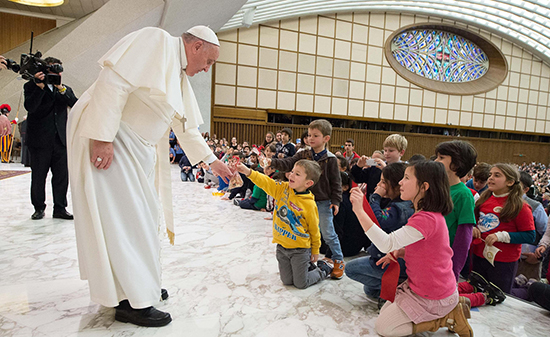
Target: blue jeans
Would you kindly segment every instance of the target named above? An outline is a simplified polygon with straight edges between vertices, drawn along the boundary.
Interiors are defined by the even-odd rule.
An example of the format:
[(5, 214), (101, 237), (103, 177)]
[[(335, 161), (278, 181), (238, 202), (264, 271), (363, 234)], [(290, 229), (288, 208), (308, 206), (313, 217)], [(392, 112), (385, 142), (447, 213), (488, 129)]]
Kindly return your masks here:
[(195, 177), (192, 170), (190, 170), (187, 172), (183, 170), (181, 170), (180, 176), (182, 181), (188, 181), (193, 182), (195, 181)]
[(226, 191), (229, 185), (229, 184), (224, 181), (221, 177), (218, 177), (219, 181), (219, 185), (217, 189), (219, 191)]
[(369, 257), (363, 257), (361, 258), (357, 258), (351, 261), (346, 264), (345, 273), (348, 277), (364, 285), (364, 291), (368, 296), (379, 299), (381, 288), (382, 277), (385, 271), (374, 264), (376, 263)]
[(316, 203), (318, 208), (319, 220), (319, 225), (322, 236), (326, 243), (329, 247), (332, 253), (332, 260), (338, 260), (343, 261), (343, 255), (338, 236), (336, 234), (333, 222), (333, 215), (331, 207), (330, 209), (331, 201), (329, 200), (322, 201), (317, 201)]

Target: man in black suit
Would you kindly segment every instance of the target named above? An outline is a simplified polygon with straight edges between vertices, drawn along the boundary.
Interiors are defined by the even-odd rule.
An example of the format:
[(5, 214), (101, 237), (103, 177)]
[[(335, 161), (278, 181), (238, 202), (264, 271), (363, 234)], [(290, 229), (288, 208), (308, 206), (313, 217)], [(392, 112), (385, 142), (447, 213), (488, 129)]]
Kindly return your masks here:
[[(45, 208), (45, 186), (47, 174), (50, 169), (52, 173), (52, 186), (54, 203), (53, 218), (73, 219), (73, 215), (66, 211), (67, 201), (67, 192), (69, 180), (68, 176), (66, 138), (66, 128), (68, 109), (76, 103), (77, 99), (71, 88), (61, 83), (61, 72), (57, 74), (48, 69), (48, 76), (42, 72), (37, 72), (34, 76), (34, 81), (29, 81), (24, 85), (25, 107), (28, 112), (27, 121), (27, 137), (26, 141), (31, 155), (31, 201), (35, 209), (34, 214), (30, 217), (34, 220), (43, 219)], [(62, 65), (61, 61), (55, 58), (49, 57), (44, 60), (49, 65)]]

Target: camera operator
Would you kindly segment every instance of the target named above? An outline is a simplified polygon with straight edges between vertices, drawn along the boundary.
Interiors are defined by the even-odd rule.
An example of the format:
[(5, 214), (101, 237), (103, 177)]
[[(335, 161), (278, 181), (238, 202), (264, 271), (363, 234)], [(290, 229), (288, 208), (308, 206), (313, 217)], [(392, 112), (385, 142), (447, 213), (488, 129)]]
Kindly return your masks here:
[[(6, 116), (2, 115), (0, 115), (0, 137), (11, 134), (11, 124), (9, 120)], [(0, 71), (4, 69), (7, 69), (7, 65), (5, 59), (1, 54), (0, 57)]]
[[(73, 219), (73, 215), (66, 211), (67, 201), (67, 192), (69, 180), (68, 175), (66, 140), (66, 128), (68, 109), (76, 103), (77, 99), (71, 88), (61, 83), (62, 62), (55, 58), (49, 57), (44, 60), (49, 66), (46, 74), (41, 71), (34, 74), (34, 79), (24, 84), (25, 107), (28, 112), (27, 121), (27, 143), (31, 156), (31, 201), (36, 211), (30, 216), (34, 220), (43, 219), (46, 206), (45, 201), (45, 186), (47, 174), (50, 169), (52, 173), (52, 186), (54, 203), (53, 218), (68, 219)], [(58, 73), (51, 71), (57, 69)]]

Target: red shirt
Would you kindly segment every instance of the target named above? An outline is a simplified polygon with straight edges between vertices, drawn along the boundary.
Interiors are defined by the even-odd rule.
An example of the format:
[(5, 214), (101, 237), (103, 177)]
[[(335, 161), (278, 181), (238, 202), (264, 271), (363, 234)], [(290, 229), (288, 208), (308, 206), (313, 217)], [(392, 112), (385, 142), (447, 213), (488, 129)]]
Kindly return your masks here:
[[(481, 238), (484, 239), (489, 235), (500, 231), (513, 232), (518, 232), (535, 230), (534, 221), (530, 206), (524, 202), (521, 210), (516, 218), (509, 222), (502, 222), (498, 217), (508, 197), (495, 197), (493, 194), (488, 200), (481, 205), (479, 218), (477, 220), (477, 227), (481, 232)], [(495, 261), (502, 262), (515, 262), (521, 257), (521, 244), (517, 244), (497, 242), (493, 245), (502, 250), (495, 255)], [(473, 245), (474, 253), (478, 256), (483, 258), (483, 251), (485, 247), (484, 241)]]

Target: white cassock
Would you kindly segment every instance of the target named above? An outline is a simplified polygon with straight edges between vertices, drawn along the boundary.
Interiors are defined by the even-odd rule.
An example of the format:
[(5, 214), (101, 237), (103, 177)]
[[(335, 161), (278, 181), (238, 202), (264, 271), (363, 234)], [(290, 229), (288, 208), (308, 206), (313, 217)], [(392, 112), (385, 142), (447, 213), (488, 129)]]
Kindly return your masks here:
[[(172, 127), (189, 160), (194, 164), (202, 160), (211, 163), (215, 158), (197, 128), (203, 122), (193, 91), (183, 70), (187, 65), (183, 41), (158, 28), (144, 28), (121, 39), (99, 62), (103, 68), (97, 80), (81, 97), (70, 113), (68, 123), (68, 158), (79, 262), (81, 278), (88, 280), (92, 300), (107, 307), (117, 306), (123, 299), (128, 299), (133, 308), (144, 308), (159, 303), (161, 284), (160, 247), (158, 235), (162, 220), (165, 219), (169, 237), (173, 240), (172, 206), (168, 149), (168, 128)], [(114, 158), (109, 170), (97, 170), (90, 161), (90, 139), (113, 142)]]

